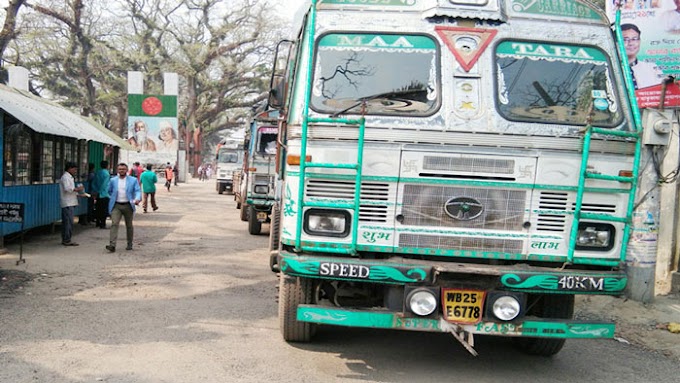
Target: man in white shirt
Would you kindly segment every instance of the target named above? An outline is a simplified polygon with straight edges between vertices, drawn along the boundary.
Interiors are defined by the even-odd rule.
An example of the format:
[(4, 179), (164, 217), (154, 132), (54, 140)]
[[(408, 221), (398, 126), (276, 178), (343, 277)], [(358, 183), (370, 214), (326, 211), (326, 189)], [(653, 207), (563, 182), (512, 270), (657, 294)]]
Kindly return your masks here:
[(110, 231), (110, 238), (109, 245), (104, 247), (110, 252), (115, 252), (119, 225), (121, 218), (125, 218), (127, 246), (125, 250), (132, 250), (133, 246), (133, 237), (134, 233), (133, 224), (133, 218), (136, 206), (141, 200), (141, 190), (137, 178), (132, 176), (128, 175), (128, 166), (124, 163), (120, 163), (117, 168), (117, 172), (118, 176), (111, 179), (108, 190), (110, 195), (109, 208), (112, 223)]
[(72, 162), (67, 162), (65, 166), (65, 171), (60, 180), (60, 200), (62, 224), (62, 229), (61, 233), (62, 237), (62, 245), (67, 246), (78, 246), (79, 244), (72, 241), (74, 214), (75, 206), (76, 208), (79, 204), (77, 195), (84, 190), (84, 186), (75, 186), (74, 176), (77, 172), (77, 165)]
[(641, 89), (660, 84), (662, 75), (658, 68), (654, 63), (641, 61), (637, 58), (640, 49), (641, 41), (641, 33), (638, 27), (633, 24), (622, 24), (621, 28), (626, 52), (629, 65), (632, 71), (634, 86), (635, 89)]

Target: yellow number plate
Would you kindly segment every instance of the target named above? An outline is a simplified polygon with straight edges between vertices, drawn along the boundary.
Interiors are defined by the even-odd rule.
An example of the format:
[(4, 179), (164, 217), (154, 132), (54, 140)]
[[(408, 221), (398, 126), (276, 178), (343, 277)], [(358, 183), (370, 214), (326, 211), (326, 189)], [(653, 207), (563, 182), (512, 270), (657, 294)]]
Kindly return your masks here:
[(267, 213), (265, 212), (257, 212), (257, 218), (259, 221), (263, 221), (267, 219)]
[(452, 289), (442, 289), (442, 301), (445, 320), (455, 323), (468, 324), (474, 324), (478, 323), (482, 320), (485, 294), (485, 291), (474, 290)]

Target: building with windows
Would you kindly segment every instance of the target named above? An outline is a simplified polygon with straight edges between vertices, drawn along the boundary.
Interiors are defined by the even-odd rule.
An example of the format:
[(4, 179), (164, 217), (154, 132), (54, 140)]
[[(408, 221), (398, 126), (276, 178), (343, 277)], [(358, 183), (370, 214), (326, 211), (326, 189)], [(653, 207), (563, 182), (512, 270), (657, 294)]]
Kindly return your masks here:
[[(93, 163), (97, 170), (103, 158), (113, 164), (117, 163), (119, 148), (128, 149), (128, 144), (109, 130), (86, 118), (70, 111), (58, 105), (36, 96), (26, 91), (0, 84), (0, 137), (2, 177), (0, 184), (0, 203), (24, 203), (24, 230), (53, 223), (60, 220), (59, 187), (59, 180), (64, 171), (65, 162), (71, 161), (79, 164), (78, 175), (75, 182), (84, 182), (87, 176), (88, 164)], [(23, 230), (21, 224), (0, 222), (0, 237)], [(75, 215), (86, 213), (87, 199), (82, 199)]]

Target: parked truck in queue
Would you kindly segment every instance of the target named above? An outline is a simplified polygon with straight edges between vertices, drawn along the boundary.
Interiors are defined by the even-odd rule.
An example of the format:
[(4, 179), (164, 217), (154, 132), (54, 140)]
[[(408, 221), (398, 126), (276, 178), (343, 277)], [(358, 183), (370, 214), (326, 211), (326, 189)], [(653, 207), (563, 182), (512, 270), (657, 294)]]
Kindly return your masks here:
[(558, 353), (567, 339), (613, 338), (615, 323), (574, 320), (575, 295), (621, 295), (628, 282), (624, 266), (639, 165), (640, 141), (624, 65), (617, 43), (621, 28), (612, 28), (605, 14), (587, 1), (464, 0), (448, 1), (394, 0), (366, 1), (314, 0), (299, 14), (298, 35), (278, 45), (269, 104), (280, 111), (277, 189), (271, 236), (272, 262), (280, 272), (279, 311), (281, 330), (286, 341), (311, 341), (317, 324), (450, 333), (474, 354), (473, 335), (510, 336), (523, 352), (548, 356)]

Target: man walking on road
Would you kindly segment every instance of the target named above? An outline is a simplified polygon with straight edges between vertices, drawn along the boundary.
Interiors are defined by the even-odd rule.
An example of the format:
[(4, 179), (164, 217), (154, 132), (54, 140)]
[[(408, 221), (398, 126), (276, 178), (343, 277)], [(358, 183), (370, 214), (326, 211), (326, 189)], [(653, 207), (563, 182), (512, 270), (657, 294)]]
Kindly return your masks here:
[(141, 165), (140, 162), (134, 162), (129, 172), (129, 175), (136, 177), (139, 183), (140, 182), (141, 184), (141, 174), (142, 174), (144, 170)]
[(117, 168), (118, 176), (111, 179), (108, 190), (110, 196), (109, 207), (112, 223), (110, 233), (110, 243), (105, 248), (110, 252), (115, 252), (119, 225), (122, 216), (125, 220), (127, 245), (126, 250), (132, 250), (134, 233), (133, 224), (133, 218), (135, 210), (135, 206), (141, 201), (141, 190), (137, 178), (127, 175), (128, 171), (128, 166), (124, 163), (120, 163)]
[(95, 199), (95, 225), (101, 229), (106, 229), (106, 219), (108, 215), (109, 196), (109, 192), (108, 192), (111, 176), (108, 169), (108, 161), (104, 160), (100, 162), (101, 169), (96, 172), (92, 185), (93, 195)]
[(168, 162), (165, 169), (165, 176), (166, 180), (165, 185), (169, 193), (173, 180), (173, 175), (174, 175), (172, 167), (169, 162)]
[(143, 200), (142, 204), (144, 213), (147, 213), (148, 200), (150, 196), (151, 205), (153, 210), (154, 211), (158, 210), (155, 197), (156, 191), (156, 184), (158, 180), (156, 173), (152, 169), (152, 165), (147, 163), (146, 169), (148, 169), (141, 174), (141, 180), (143, 196)]
[(75, 186), (74, 177), (77, 171), (77, 165), (72, 162), (67, 162), (65, 166), (65, 171), (60, 180), (60, 199), (62, 226), (62, 245), (67, 246), (78, 246), (78, 243), (72, 242), (71, 237), (72, 237), (74, 216), (74, 211), (78, 204), (77, 195), (85, 189), (82, 185), (77, 187)]

